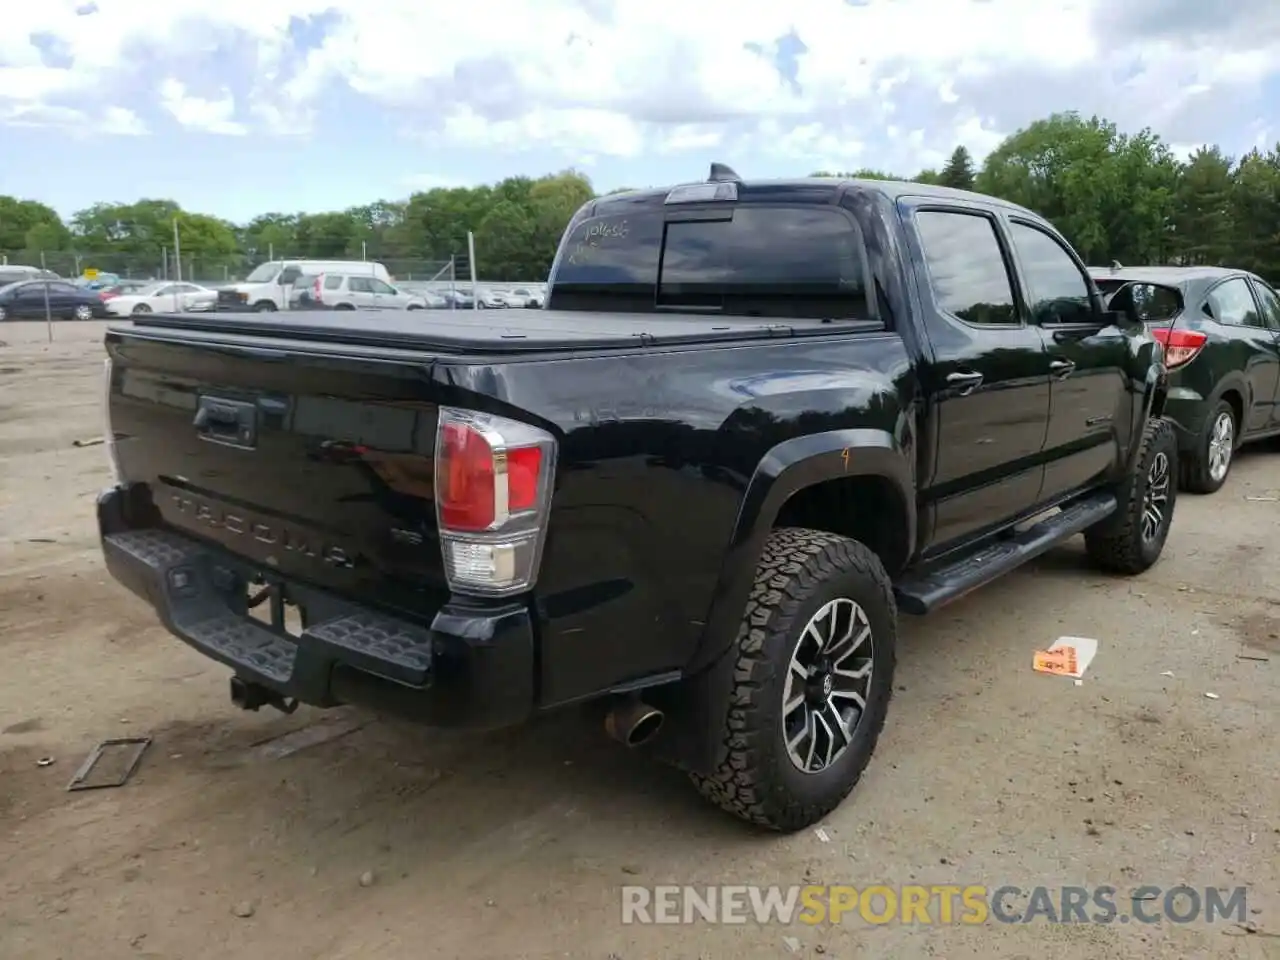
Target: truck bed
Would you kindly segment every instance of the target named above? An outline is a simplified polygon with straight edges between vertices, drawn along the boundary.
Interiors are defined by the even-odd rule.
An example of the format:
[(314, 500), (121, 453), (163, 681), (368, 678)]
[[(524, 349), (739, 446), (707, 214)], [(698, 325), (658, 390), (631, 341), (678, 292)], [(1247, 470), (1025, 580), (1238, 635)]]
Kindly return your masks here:
[[(507, 311), (358, 311), (191, 314), (153, 314), (135, 317), (113, 328), (145, 334), (148, 330), (177, 330), (197, 333), (411, 350), (426, 349), (439, 353), (538, 352), (676, 345), (793, 336), (798, 332), (796, 324), (694, 314), (627, 314), (539, 310)], [(798, 328), (816, 333), (831, 333), (831, 327), (819, 321), (804, 321)], [(841, 321), (842, 332), (861, 328), (862, 323)], [(866, 322), (867, 329), (882, 329), (880, 322)]]

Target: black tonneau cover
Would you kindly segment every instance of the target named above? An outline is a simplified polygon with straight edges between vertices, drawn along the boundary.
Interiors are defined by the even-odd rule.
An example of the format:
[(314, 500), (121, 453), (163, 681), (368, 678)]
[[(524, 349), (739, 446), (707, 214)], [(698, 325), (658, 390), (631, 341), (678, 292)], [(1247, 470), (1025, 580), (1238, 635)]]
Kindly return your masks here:
[[(163, 329), (297, 341), (312, 341), (410, 350), (427, 349), (443, 353), (523, 352), (656, 346), (794, 336), (798, 331), (793, 324), (695, 314), (637, 314), (534, 310), (505, 312), (484, 310), (420, 311), (361, 311), (189, 314), (153, 314), (133, 317), (128, 323), (112, 325), (121, 332)], [(840, 330), (884, 329), (879, 322), (839, 321)], [(831, 333), (831, 327), (818, 321), (806, 321), (797, 325), (806, 332)]]

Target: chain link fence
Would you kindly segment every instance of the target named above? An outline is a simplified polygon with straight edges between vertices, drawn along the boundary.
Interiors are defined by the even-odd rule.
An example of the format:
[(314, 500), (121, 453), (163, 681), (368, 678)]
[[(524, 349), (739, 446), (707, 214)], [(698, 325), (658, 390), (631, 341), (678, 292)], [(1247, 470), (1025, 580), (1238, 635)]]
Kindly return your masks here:
[[(257, 257), (238, 254), (227, 256), (182, 255), (177, 259), (168, 248), (158, 253), (133, 253), (117, 251), (0, 251), (0, 265), (28, 266), (46, 270), (68, 279), (96, 274), (107, 274), (130, 280), (182, 280), (213, 286), (243, 281), (259, 265), (269, 261), (313, 259), (278, 251)], [(469, 272), (465, 262), (458, 263), (448, 260), (400, 257), (380, 260), (394, 279), (400, 281), (437, 281), (454, 279), (469, 282)]]

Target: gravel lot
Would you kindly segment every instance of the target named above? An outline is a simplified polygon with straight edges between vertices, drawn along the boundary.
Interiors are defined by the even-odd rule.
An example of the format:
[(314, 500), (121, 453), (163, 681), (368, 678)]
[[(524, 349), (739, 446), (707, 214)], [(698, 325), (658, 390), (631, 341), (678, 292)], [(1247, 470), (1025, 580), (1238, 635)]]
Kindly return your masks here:
[[(556, 717), (522, 730), (482, 736), (440, 735), (347, 711), (243, 714), (227, 701), (227, 673), (168, 636), (139, 601), (104, 576), (95, 537), (92, 497), (107, 480), (103, 448), (72, 445), (100, 433), (101, 324), (59, 325), (49, 346), (42, 325), (0, 325), (0, 820), (0, 958), (25, 958), (427, 958), (739, 958), (803, 956), (913, 958), (1280, 958), (1280, 766), (1276, 701), (1280, 691), (1280, 501), (1280, 481), (1276, 447), (1243, 453), (1226, 488), (1213, 498), (1182, 497), (1164, 560), (1145, 577), (1125, 582), (1092, 574), (1075, 543), (928, 620), (905, 621), (898, 690), (878, 753), (856, 795), (816, 831), (780, 838), (755, 834), (702, 803), (679, 774), (630, 756), (576, 716)], [(873, 926), (856, 919), (839, 926), (636, 926), (619, 922), (622, 884), (803, 883), (900, 884), (1248, 886), (1250, 932), (1233, 924)], [(155, 740), (133, 780), (122, 789), (66, 793), (67, 780), (99, 739), (146, 734)], [(1101, 648), (1082, 685), (1031, 672), (1032, 652), (1064, 634), (1099, 638)]]

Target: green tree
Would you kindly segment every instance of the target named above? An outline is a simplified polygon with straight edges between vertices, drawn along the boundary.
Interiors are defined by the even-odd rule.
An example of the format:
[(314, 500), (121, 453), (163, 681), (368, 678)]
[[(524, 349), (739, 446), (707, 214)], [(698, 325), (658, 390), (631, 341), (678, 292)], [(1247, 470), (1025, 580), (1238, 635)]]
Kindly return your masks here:
[(1242, 158), (1234, 173), (1230, 218), (1233, 226), (1233, 265), (1251, 270), (1275, 283), (1280, 283), (1280, 143), (1267, 154), (1255, 149)]
[[(155, 274), (172, 252), (174, 222), (178, 223), (184, 266), (217, 278), (269, 257), (367, 257), (388, 263), (394, 273), (432, 276), (450, 257), (467, 255), (467, 232), (475, 234), (478, 272), (482, 278), (529, 280), (545, 276), (567, 222), (595, 193), (589, 180), (577, 170), (566, 170), (539, 177), (513, 176), (493, 184), (421, 191), (401, 201), (381, 200), (343, 210), (264, 213), (239, 226), (181, 207), (169, 199), (142, 199), (129, 203), (100, 202), (76, 213), (66, 223), (44, 203), (0, 195), (0, 252), (36, 264), (44, 252), (59, 270), (85, 266), (144, 275)], [(988, 156), (975, 177), (973, 156), (959, 146), (941, 171), (924, 168), (912, 181), (974, 189), (1029, 207), (1053, 221), (1090, 262), (1217, 263), (1246, 267), (1280, 282), (1280, 144), (1270, 151), (1253, 150), (1234, 164), (1215, 146), (1206, 145), (1181, 164), (1150, 129), (1125, 134), (1103, 118), (1061, 112), (1013, 133)], [(866, 169), (813, 175), (890, 181), (904, 178), (884, 170)]]
[(286, 256), (291, 254), (297, 245), (298, 214), (266, 213), (256, 217), (240, 230), (240, 242), (245, 253), (255, 260), (265, 260), (274, 255)]
[(1172, 222), (1172, 251), (1179, 261), (1189, 264), (1222, 264), (1231, 258), (1233, 238), (1232, 179), (1232, 161), (1215, 146), (1199, 148), (1180, 170), (1176, 189)]
[(970, 190), (974, 188), (976, 174), (973, 159), (967, 148), (962, 145), (955, 149), (946, 165), (938, 176), (938, 181), (941, 185), (957, 189)]
[(475, 232), (477, 255), (476, 271), (479, 276), (496, 280), (518, 279), (527, 276), (537, 276), (537, 234), (535, 221), (526, 207), (512, 200), (502, 199), (486, 215)]
[(59, 227), (63, 225), (61, 218), (52, 208), (38, 201), (20, 199), (12, 196), (0, 195), (0, 251), (15, 251), (27, 248), (27, 236), (32, 229), (38, 226)]
[(987, 159), (976, 181), (976, 189), (1028, 207), (1046, 217), (1064, 233), (1084, 258), (1091, 261), (1158, 262), (1167, 255), (1178, 166), (1165, 145), (1147, 129), (1134, 136), (1122, 136), (1113, 124), (1094, 116), (1086, 121), (1077, 113), (1061, 113), (1036, 122), (1010, 136)]

